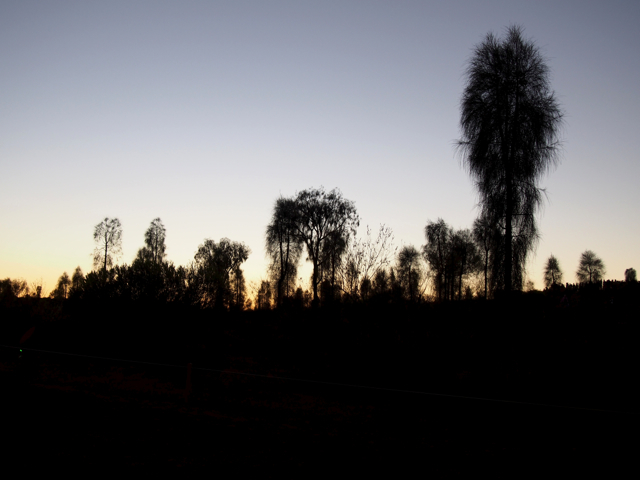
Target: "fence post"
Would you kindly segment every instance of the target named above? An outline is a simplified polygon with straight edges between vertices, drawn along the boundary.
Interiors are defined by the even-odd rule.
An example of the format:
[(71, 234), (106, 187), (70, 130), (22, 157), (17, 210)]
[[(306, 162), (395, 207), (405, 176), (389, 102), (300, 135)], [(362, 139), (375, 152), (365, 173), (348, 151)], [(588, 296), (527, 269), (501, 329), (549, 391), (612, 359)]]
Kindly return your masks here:
[(184, 395), (185, 403), (189, 402), (187, 401), (192, 389), (191, 382), (192, 363), (188, 363), (187, 368), (187, 372), (185, 390)]

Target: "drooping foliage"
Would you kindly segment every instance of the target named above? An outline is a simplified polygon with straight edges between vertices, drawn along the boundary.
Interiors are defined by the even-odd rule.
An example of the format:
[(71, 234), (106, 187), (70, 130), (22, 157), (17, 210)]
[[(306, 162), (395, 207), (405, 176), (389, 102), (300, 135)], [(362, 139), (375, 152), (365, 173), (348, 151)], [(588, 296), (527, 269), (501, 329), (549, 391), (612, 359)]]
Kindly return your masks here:
[(296, 227), (297, 213), (296, 203), (294, 199), (279, 197), (275, 203), (271, 221), (267, 227), (266, 234), (266, 253), (270, 260), (269, 271), (270, 277), (275, 285), (276, 304), (280, 307), (284, 298), (292, 296), (296, 286), (298, 265), (303, 249), (303, 244)]
[(439, 300), (452, 300), (456, 298), (461, 299), (464, 289), (464, 279), (478, 270), (481, 260), (477, 245), (470, 230), (454, 230), (441, 218), (434, 222), (429, 220), (424, 230), (427, 242), (423, 248), (423, 253), (430, 266), (433, 278), (436, 295)]
[(466, 86), (462, 97), (460, 126), (462, 137), (458, 144), (465, 165), (473, 179), (480, 198), (481, 215), (498, 228), (493, 244), (495, 261), (491, 273), (492, 281), (496, 288), (508, 291), (522, 288), (525, 263), (537, 240), (538, 234), (534, 216), (542, 200), (542, 190), (536, 185), (541, 176), (558, 161), (559, 143), (558, 136), (562, 115), (554, 94), (550, 89), (549, 70), (539, 50), (533, 42), (525, 40), (519, 27), (511, 27), (502, 41), (490, 33), (475, 49), (466, 71)]
[(234, 280), (238, 280), (240, 266), (249, 256), (250, 250), (244, 243), (232, 241), (224, 237), (217, 243), (210, 239), (205, 239), (204, 243), (199, 246), (194, 258), (194, 270), (198, 283), (199, 296), (203, 305), (219, 307), (228, 307), (232, 305), (237, 295), (233, 296), (232, 284)]

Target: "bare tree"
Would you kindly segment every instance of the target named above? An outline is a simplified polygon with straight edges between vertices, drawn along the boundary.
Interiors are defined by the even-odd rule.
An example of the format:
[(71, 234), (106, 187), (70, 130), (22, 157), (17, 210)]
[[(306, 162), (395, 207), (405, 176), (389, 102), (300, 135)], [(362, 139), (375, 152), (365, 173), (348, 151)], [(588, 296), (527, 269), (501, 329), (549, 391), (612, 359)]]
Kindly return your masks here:
[(555, 256), (551, 255), (547, 261), (544, 270), (544, 283), (546, 288), (550, 288), (554, 285), (562, 284), (563, 273), (560, 267), (559, 262)]
[(25, 294), (25, 296), (30, 294), (37, 298), (41, 298), (43, 294), (45, 286), (42, 278), (32, 281), (30, 287), (27, 287)]
[(122, 252), (122, 228), (120, 222), (117, 218), (105, 218), (102, 222), (95, 226), (94, 233), (94, 240), (96, 244), (93, 257), (94, 268), (99, 268), (101, 265), (104, 272), (114, 264), (114, 262)]
[(394, 238), (391, 228), (384, 225), (380, 225), (376, 239), (372, 238), (370, 229), (367, 225), (367, 236), (362, 240), (352, 237), (345, 253), (344, 263), (341, 272), (343, 290), (349, 298), (355, 299), (359, 297), (366, 298), (373, 287), (372, 281), (380, 271), (389, 267), (397, 252), (397, 247), (393, 247)]
[(490, 32), (481, 44), (477, 46), (466, 70), (466, 86), (462, 97), (460, 126), (463, 138), (457, 143), (465, 165), (474, 179), (479, 195), (483, 215), (501, 229), (502, 248), (496, 248), (496, 257), (502, 259), (494, 265), (500, 269), (493, 272), (495, 284), (507, 291), (522, 287), (525, 260), (537, 241), (537, 231), (534, 215), (542, 200), (537, 181), (558, 159), (559, 146), (558, 133), (562, 120), (562, 113), (549, 84), (549, 70), (538, 48), (530, 41), (523, 39), (521, 27), (509, 27), (505, 41), (501, 41)]
[(581, 254), (581, 256), (578, 269), (576, 273), (577, 278), (580, 283), (588, 283), (601, 282), (606, 272), (604, 263), (594, 252), (587, 250)]

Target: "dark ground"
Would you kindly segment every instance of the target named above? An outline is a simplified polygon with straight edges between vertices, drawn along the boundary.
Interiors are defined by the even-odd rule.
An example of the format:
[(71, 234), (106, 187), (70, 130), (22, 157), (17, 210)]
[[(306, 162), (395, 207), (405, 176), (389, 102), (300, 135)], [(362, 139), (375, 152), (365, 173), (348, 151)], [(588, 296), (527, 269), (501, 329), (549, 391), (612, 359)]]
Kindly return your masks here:
[[(270, 477), (299, 473), (307, 475), (320, 471), (340, 474), (357, 473), (404, 472), (439, 478), (489, 473), (492, 478), (590, 473), (637, 473), (639, 414), (540, 406), (291, 381), (193, 369), (192, 393), (187, 404), (183, 398), (187, 368), (145, 365), (29, 352), (18, 363), (13, 352), (4, 348), (0, 371), (1, 398), (4, 421), (2, 448), (3, 466), (18, 465), (22, 472), (61, 471), (94, 474), (105, 469), (125, 470), (136, 469), (157, 471), (195, 469), (208, 472), (249, 471)], [(234, 358), (232, 368), (249, 368), (251, 358)]]
[[(73, 471), (86, 475), (107, 469), (163, 472), (176, 469), (218, 473), (249, 471), (270, 477), (321, 472), (334, 474), (400, 472), (440, 478), (488, 474), (493, 478), (516, 478), (600, 473), (634, 478), (638, 473), (640, 412), (637, 386), (640, 363), (638, 297), (591, 297), (561, 309), (558, 299), (529, 294), (513, 305), (474, 301), (406, 308), (399, 306), (309, 311), (245, 312), (236, 315), (134, 304), (64, 304), (53, 321), (27, 304), (4, 308), (0, 324), (0, 343), (16, 346), (23, 333), (36, 324), (20, 361), (16, 349), (0, 347), (0, 405), (3, 416), (1, 459), (10, 473), (17, 465), (22, 473)], [(192, 393), (185, 403), (186, 363), (192, 362)], [(386, 388), (360, 388), (336, 384), (366, 385)], [(125, 362), (116, 358), (171, 365)], [(278, 377), (305, 379), (317, 382), (284, 380)], [(44, 351), (68, 352), (76, 355), (58, 355)], [(41, 302), (49, 310), (58, 304)]]

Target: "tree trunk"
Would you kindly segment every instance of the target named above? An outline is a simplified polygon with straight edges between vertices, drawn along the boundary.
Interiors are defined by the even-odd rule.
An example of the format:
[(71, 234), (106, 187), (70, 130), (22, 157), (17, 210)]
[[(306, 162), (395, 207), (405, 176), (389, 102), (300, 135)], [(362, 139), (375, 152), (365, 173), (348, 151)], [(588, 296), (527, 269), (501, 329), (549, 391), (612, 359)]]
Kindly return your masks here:
[(108, 244), (107, 235), (105, 232), (105, 246), (104, 265), (104, 271), (106, 274), (107, 268), (108, 250)]

